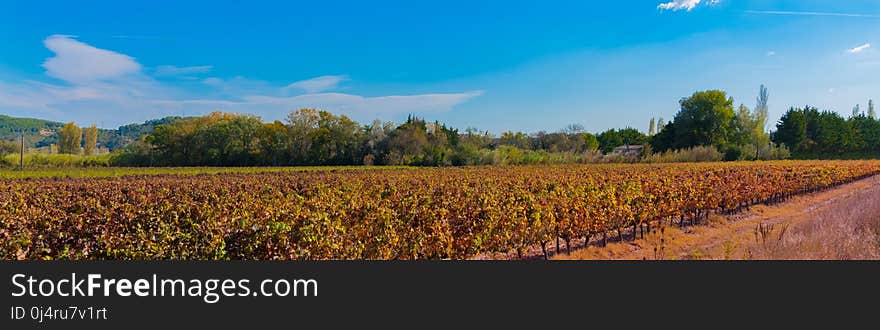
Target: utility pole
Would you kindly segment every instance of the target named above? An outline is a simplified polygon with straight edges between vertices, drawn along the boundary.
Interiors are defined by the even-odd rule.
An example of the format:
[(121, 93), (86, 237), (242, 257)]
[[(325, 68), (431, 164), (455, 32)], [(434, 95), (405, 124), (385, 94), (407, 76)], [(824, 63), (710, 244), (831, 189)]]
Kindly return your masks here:
[(24, 160), (23, 162), (24, 154), (24, 137), (23, 130), (20, 130), (20, 170), (24, 172)]

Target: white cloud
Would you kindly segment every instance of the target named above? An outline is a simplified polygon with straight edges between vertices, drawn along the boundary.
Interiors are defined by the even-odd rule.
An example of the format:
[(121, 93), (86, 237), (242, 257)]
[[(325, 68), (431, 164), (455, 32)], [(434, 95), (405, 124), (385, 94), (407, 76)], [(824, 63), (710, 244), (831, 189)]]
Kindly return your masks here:
[(674, 0), (669, 2), (659, 4), (657, 7), (658, 9), (667, 10), (671, 10), (675, 11), (682, 10), (690, 11), (692, 10), (701, 3), (704, 3), (710, 5), (714, 5), (720, 2), (720, 0), (711, 0), (707, 1), (699, 0)]
[(446, 111), (457, 105), (475, 97), (482, 95), (483, 91), (472, 91), (463, 93), (428, 94), (393, 96), (366, 97), (357, 95), (338, 93), (330, 93), (308, 94), (291, 97), (250, 96), (245, 98), (248, 104), (277, 104), (287, 108), (322, 108), (334, 111), (353, 113), (354, 112), (383, 113), (405, 113), (409, 112), (416, 113)]
[(118, 78), (123, 76), (140, 72), (142, 66), (129, 56), (111, 51), (97, 48), (76, 40), (69, 36), (53, 35), (44, 40), (44, 45), (56, 54), (43, 63), (47, 75), (73, 83), (83, 83)]
[[(209, 66), (181, 67), (166, 65), (142, 72), (142, 66), (130, 56), (91, 46), (67, 36), (54, 35), (46, 39), (45, 45), (56, 54), (45, 61), (46, 75), (64, 80), (65, 83), (19, 79), (0, 76), (0, 112), (10, 115), (97, 124), (109, 127), (171, 115), (198, 115), (216, 111), (225, 111), (255, 114), (267, 120), (282, 119), (289, 110), (306, 107), (319, 108), (365, 120), (403, 113), (420, 113), (446, 111), (483, 93), (479, 91), (462, 93), (432, 93), (409, 95), (375, 96), (323, 92), (337, 87), (348, 76), (324, 76), (294, 83), (287, 86), (278, 86), (265, 81), (238, 77), (227, 78), (209, 77), (201, 80), (201, 84), (193, 84), (180, 80), (173, 83), (158, 81), (150, 76), (169, 75), (173, 76), (208, 72), (213, 68)], [(287, 97), (289, 88), (299, 90), (303, 94)]]
[(771, 56), (771, 57), (776, 55), (778, 54), (774, 51), (768, 51), (767, 54), (767, 56)]
[(171, 65), (164, 65), (156, 67), (155, 72), (156, 76), (170, 76), (189, 75), (202, 73), (206, 73), (212, 70), (213, 66), (206, 65), (204, 66), (199, 66), (179, 67)]
[(212, 88), (212, 90), (218, 93), (215, 97), (231, 97), (236, 98), (245, 95), (266, 94), (264, 95), (279, 94), (280, 87), (261, 80), (251, 79), (239, 76), (229, 78), (210, 77), (202, 80), (202, 83)]
[(213, 99), (161, 100), (152, 101), (155, 105), (164, 107), (197, 110), (203, 112), (219, 110), (229, 112), (248, 113), (266, 116), (273, 113), (282, 115), (291, 110), (303, 108), (317, 108), (351, 116), (369, 118), (369, 116), (411, 113), (443, 112), (482, 94), (482, 90), (462, 93), (449, 93), (370, 97), (341, 93), (329, 93), (307, 94), (289, 97), (258, 95), (245, 96), (240, 100), (236, 101)]
[(49, 96), (33, 86), (33, 82), (29, 81), (26, 81), (20, 84), (11, 84), (0, 81), (0, 105), (17, 108), (46, 109)]
[(296, 82), (290, 84), (283, 89), (288, 90), (299, 90), (308, 93), (318, 93), (334, 89), (342, 82), (350, 79), (344, 75), (327, 75)]
[(870, 43), (866, 43), (864, 44), (850, 49), (846, 52), (853, 54), (861, 53), (862, 52), (869, 48), (871, 48), (871, 44)]

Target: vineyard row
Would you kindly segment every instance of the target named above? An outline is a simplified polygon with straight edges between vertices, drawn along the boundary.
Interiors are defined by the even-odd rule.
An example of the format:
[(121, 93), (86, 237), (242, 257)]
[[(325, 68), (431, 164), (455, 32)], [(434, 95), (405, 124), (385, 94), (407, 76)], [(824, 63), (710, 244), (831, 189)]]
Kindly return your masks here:
[(755, 163), (633, 165), (589, 165), (396, 169), (381, 171), (355, 170), (250, 174), (134, 176), (121, 178), (0, 180), (0, 258), (9, 259), (464, 259), (491, 253), (520, 253), (535, 245), (545, 247), (552, 241), (605, 237), (624, 229), (633, 231), (658, 222), (699, 220), (711, 212), (733, 212), (755, 203), (779, 201), (795, 195), (849, 182), (880, 173), (880, 161), (786, 161)]

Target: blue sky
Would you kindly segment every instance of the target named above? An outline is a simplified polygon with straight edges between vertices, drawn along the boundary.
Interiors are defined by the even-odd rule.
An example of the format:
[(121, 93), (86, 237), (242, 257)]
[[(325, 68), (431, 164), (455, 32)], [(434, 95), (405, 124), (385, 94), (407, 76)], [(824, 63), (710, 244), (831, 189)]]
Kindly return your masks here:
[(769, 87), (771, 122), (792, 105), (812, 105), (849, 115), (853, 106), (880, 96), (880, 1), (789, 0), (469, 1), (376, 1), (239, 1), (185, 2), (91, 1), (73, 4), (68, 1), (3, 1), (0, 12), (0, 114), (33, 117), (110, 127), (170, 115), (197, 115), (216, 110), (255, 114), (266, 120), (283, 119), (292, 108), (319, 107), (367, 123), (374, 119), (400, 121), (411, 113), (460, 128), (473, 127), (497, 133), (507, 130), (554, 131), (576, 122), (591, 131), (630, 126), (647, 131), (649, 117), (672, 118), (678, 108), (677, 100), (698, 90), (724, 89), (739, 103), (753, 106), (760, 83)]

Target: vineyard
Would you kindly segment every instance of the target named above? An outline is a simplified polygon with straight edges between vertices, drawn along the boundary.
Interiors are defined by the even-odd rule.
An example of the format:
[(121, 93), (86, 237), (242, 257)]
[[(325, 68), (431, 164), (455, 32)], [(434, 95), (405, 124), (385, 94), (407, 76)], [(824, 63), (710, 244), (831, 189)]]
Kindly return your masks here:
[(408, 168), (407, 166), (307, 166), (285, 167), (35, 167), (30, 167), (26, 165), (27, 171), (21, 171), (17, 169), (5, 168), (0, 167), (0, 179), (56, 178), (110, 178), (128, 176), (153, 175), (187, 175), (210, 174), (246, 174), (269, 173), (281, 173), (315, 171), (367, 170), (382, 170)]
[(451, 259), (464, 259), (500, 252), (520, 256), (530, 248), (541, 247), (543, 251), (575, 239), (600, 242), (642, 232), (653, 226), (693, 224), (711, 214), (733, 212), (752, 204), (777, 202), (797, 194), (815, 191), (880, 173), (880, 161), (798, 161), (778, 162), (641, 165), (590, 165), (392, 169), (380, 171), (357, 170), (181, 175), (145, 175), (108, 178), (42, 178), (0, 179), (0, 259)]

